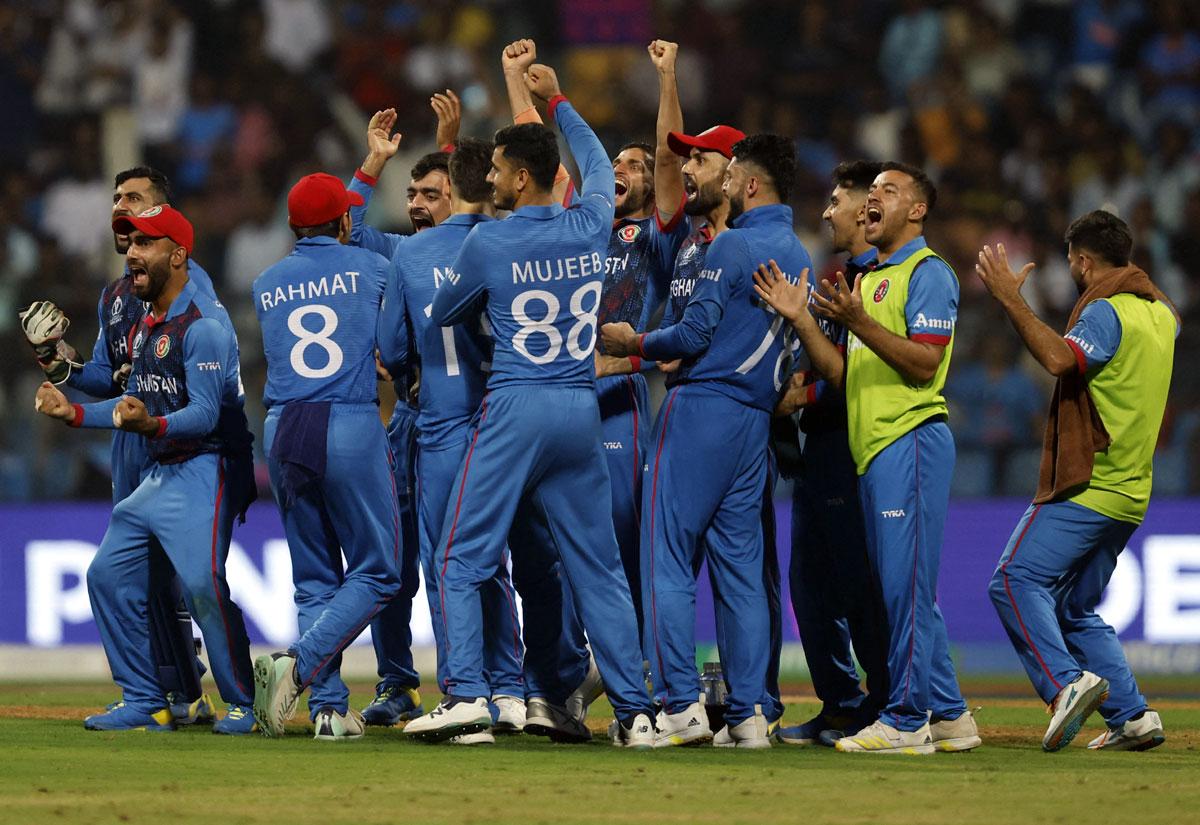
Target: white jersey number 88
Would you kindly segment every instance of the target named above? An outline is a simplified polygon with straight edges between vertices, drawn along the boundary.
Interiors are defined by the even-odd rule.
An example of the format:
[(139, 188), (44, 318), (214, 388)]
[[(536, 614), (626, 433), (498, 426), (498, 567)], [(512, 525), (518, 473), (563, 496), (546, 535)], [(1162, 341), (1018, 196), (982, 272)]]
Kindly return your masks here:
[[(563, 335), (554, 325), (561, 307), (556, 295), (544, 290), (529, 290), (518, 295), (513, 301), (511, 308), (512, 316), (521, 327), (512, 339), (513, 348), (535, 364), (545, 364), (554, 361), (560, 353), (563, 345)], [(566, 349), (574, 360), (583, 360), (590, 356), (595, 343), (595, 332), (602, 285), (598, 280), (582, 286), (571, 295), (568, 308), (576, 321), (567, 332)], [(528, 341), (532, 335), (543, 335), (548, 342), (545, 351), (536, 355), (529, 350)], [(530, 301), (539, 301), (545, 305), (545, 313), (541, 318), (535, 319), (530, 317), (528, 310)], [(585, 310), (583, 306), (584, 300), (590, 293), (593, 297), (591, 309)], [(581, 342), (585, 330), (591, 330), (586, 347)]]

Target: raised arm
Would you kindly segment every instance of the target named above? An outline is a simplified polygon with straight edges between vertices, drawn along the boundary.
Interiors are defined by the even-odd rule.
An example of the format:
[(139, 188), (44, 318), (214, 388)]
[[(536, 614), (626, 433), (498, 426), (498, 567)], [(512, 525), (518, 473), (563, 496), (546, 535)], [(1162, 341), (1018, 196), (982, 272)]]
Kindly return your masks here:
[(557, 124), (580, 168), (582, 178), (581, 197), (584, 202), (593, 203), (598, 200), (603, 201), (608, 223), (612, 222), (615, 199), (615, 179), (611, 163), (601, 143), (591, 128), (575, 110), (563, 95), (554, 70), (547, 66), (536, 64), (530, 67), (526, 80), (533, 94), (547, 101), (548, 116)]
[[(508, 44), (502, 53), (502, 67), (514, 123), (542, 123), (542, 119), (536, 107), (526, 79), (526, 74), (536, 59), (536, 46), (533, 40), (524, 39)], [(565, 206), (569, 205), (573, 187), (569, 172), (561, 163), (556, 172), (552, 193), (555, 201)]]
[(657, 220), (663, 227), (674, 226), (673, 220), (682, 210), (685, 194), (681, 160), (668, 145), (667, 136), (672, 131), (679, 132), (683, 130), (683, 120), (676, 81), (675, 67), (678, 48), (676, 43), (657, 39), (648, 46), (649, 55), (658, 72), (660, 93), (656, 133), (655, 170), (654, 177)]
[(390, 258), (395, 249), (397, 236), (382, 232), (366, 223), (366, 214), (376, 183), (386, 164), (397, 152), (402, 137), (401, 133), (391, 134), (397, 118), (394, 108), (376, 112), (370, 120), (367, 131), (368, 153), (361, 166), (355, 173), (347, 188), (363, 196), (363, 205), (351, 205), (350, 212), (352, 222), (351, 243)]

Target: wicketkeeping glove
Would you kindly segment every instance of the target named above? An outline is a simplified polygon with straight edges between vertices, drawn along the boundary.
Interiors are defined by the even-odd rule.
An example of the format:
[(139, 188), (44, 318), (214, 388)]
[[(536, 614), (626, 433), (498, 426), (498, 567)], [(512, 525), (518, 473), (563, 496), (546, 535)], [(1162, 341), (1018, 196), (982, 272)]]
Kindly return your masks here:
[(81, 367), (72, 358), (73, 350), (61, 340), (71, 321), (56, 305), (48, 301), (35, 301), (29, 308), (19, 313), (23, 331), (34, 351), (35, 357), (49, 380), (57, 385), (68, 378), (72, 367)]

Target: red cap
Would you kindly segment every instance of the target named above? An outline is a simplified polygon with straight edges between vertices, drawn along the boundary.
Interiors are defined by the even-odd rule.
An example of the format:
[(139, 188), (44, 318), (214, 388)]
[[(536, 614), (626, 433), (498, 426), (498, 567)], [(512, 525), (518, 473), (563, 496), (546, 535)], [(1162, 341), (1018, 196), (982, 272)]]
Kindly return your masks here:
[(136, 230), (155, 238), (167, 237), (184, 248), (190, 256), (193, 250), (194, 240), (193, 226), (178, 210), (166, 205), (157, 205), (145, 210), (136, 216), (121, 216), (113, 219), (111, 226), (114, 232), (124, 235)]
[(290, 190), (287, 201), (290, 225), (301, 227), (317, 226), (338, 219), (353, 205), (362, 205), (365, 201), (360, 194), (348, 190), (339, 178), (325, 173), (314, 173), (301, 178)]
[(668, 144), (670, 149), (677, 154), (684, 157), (689, 157), (692, 147), (705, 151), (714, 151), (718, 152), (728, 159), (732, 159), (733, 145), (746, 137), (745, 133), (735, 128), (725, 125), (717, 125), (706, 130), (698, 135), (692, 136), (677, 132), (669, 132), (668, 137)]

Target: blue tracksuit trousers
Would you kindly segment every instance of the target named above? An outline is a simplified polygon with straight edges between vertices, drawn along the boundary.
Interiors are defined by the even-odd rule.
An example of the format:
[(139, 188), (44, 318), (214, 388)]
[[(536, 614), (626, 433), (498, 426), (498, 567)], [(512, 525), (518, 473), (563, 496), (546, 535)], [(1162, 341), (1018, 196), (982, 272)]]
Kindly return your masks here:
[(989, 593), (1010, 638), (1038, 694), (1048, 705), (1063, 687), (1078, 678), (1084, 668), (1110, 681), (1110, 694), (1099, 711), (1110, 726), (1115, 728), (1148, 707), (1126, 660), (1115, 631), (1095, 611), (1120, 555), (1138, 525), (1109, 518), (1081, 505), (1066, 501), (1030, 506), (1012, 534), (989, 585)]
[[(562, 635), (561, 586), (551, 572), (556, 560), (561, 562), (614, 709), (620, 717), (648, 711), (633, 605), (621, 566), (612, 521), (609, 479), (601, 439), (600, 417), (594, 389), (557, 386), (520, 385), (495, 389), (486, 396), (444, 523), (437, 556), (448, 657), (448, 689), (453, 696), (484, 697), (490, 692), (484, 675), (481, 588), (501, 563), (510, 526), (525, 527), (535, 516), (552, 544), (511, 539), (515, 582), (522, 595), (527, 629)], [(552, 682), (558, 678), (557, 648), (534, 642), (526, 634), (526, 665)], [(537, 582), (542, 593), (529, 593), (527, 585)]]
[(904, 731), (915, 731), (927, 722), (929, 711), (935, 720), (958, 718), (966, 709), (950, 657), (944, 620), (936, 602), (937, 580), (950, 487), (955, 460), (954, 440), (946, 423), (932, 419), (903, 435), (876, 455), (860, 479), (860, 491), (868, 548), (880, 585), (889, 624), (888, 668), (890, 683), (887, 703), (879, 716), (885, 723)]
[(668, 712), (679, 712), (696, 700), (701, 691), (695, 660), (695, 569), (703, 552), (713, 579), (718, 638), (725, 677), (729, 687), (727, 720), (733, 725), (752, 715), (757, 704), (767, 713), (774, 706), (766, 688), (771, 642), (769, 609), (764, 576), (762, 511), (768, 466), (769, 413), (738, 402), (701, 384), (684, 384), (671, 389), (659, 413), (652, 438), (653, 449), (643, 494), (642, 551), (643, 600), (648, 606), (648, 648)]
[(253, 689), (247, 638), (242, 612), (231, 599), (224, 573), (233, 519), (226, 488), (225, 460), (215, 454), (203, 454), (178, 464), (153, 465), (145, 477), (129, 495), (116, 504), (102, 543), (88, 570), (87, 581), (93, 612), (115, 681), (122, 689), (125, 702), (148, 713), (166, 706), (151, 648), (147, 603), (152, 577), (152, 555), (160, 546), (182, 583), (187, 608), (201, 628), (208, 651), (209, 663), (223, 700), (230, 704), (250, 705)]
[[(271, 482), (282, 517), (292, 560), (300, 638), (290, 649), (296, 655), (299, 677), (313, 690), (309, 702), (312, 717), (326, 706), (344, 714), (348, 708), (348, 691), (339, 674), (340, 654), (399, 589), (400, 526), (388, 445), (375, 404), (331, 404), (327, 438), (327, 463), (325, 477), (305, 490), (290, 508), (285, 507), (279, 492), (281, 469), (277, 462), (270, 461)], [(278, 420), (278, 406), (267, 415), (264, 448), (269, 456)]]
[[(437, 567), (434, 556), (446, 512), (453, 504), (454, 483), (466, 455), (473, 429), (464, 426), (461, 442), (438, 449), (423, 447), (418, 450), (417, 496), (421, 544), (419, 550), (437, 650), (437, 682), (442, 691), (447, 691), (446, 656)], [(514, 591), (507, 567), (508, 555), (507, 550), (492, 577), (481, 584), (479, 591), (486, 623), (484, 630), (484, 671), (491, 695), (526, 696), (522, 669), (524, 653)]]
[[(879, 585), (872, 572), (858, 490), (859, 481), (844, 429), (809, 433), (805, 440), (803, 469), (793, 489), (792, 552), (789, 573), (792, 604), (814, 689), (827, 715), (860, 714), (873, 717), (888, 694), (887, 675), (888, 627), (879, 593)], [(868, 694), (862, 693), (854, 655), (865, 670)], [(863, 707), (869, 696), (872, 707)]]
[(371, 621), (372, 642), (376, 653), (380, 684), (404, 689), (418, 687), (421, 681), (413, 663), (411, 627), (412, 603), (420, 584), (418, 573), (420, 558), (420, 542), (415, 488), (416, 484), (417, 446), (416, 412), (406, 404), (397, 403), (388, 430), (388, 438), (393, 454), (393, 469), (401, 529), (400, 591)]

